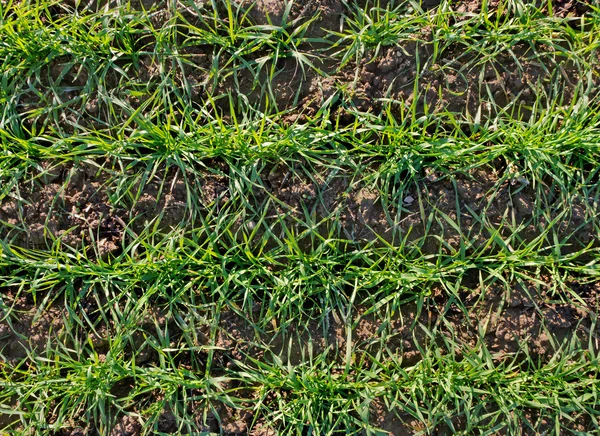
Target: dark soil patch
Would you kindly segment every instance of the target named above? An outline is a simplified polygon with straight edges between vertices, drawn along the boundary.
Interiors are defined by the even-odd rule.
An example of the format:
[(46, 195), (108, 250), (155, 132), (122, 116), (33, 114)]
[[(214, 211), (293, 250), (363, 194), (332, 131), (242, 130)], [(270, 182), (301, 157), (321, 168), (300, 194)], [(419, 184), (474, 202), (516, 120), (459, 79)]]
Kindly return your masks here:
[(50, 247), (55, 240), (72, 247), (79, 247), (83, 244), (94, 249), (93, 257), (104, 257), (117, 250), (123, 231), (123, 223), (119, 216), (122, 212), (111, 206), (104, 185), (110, 177), (94, 164), (84, 164), (78, 167), (68, 166), (51, 166), (47, 162), (41, 165), (46, 167), (36, 181), (21, 185), (11, 193), (13, 195), (1, 202), (2, 221), (5, 226), (0, 234), (7, 242), (26, 247)]
[[(129, 243), (145, 230), (154, 229), (167, 232), (173, 228), (185, 224), (190, 230), (195, 220), (192, 210), (203, 211), (219, 202), (227, 201), (227, 188), (222, 177), (206, 172), (206, 177), (185, 180), (189, 176), (174, 168), (123, 172), (122, 167), (112, 167), (109, 161), (98, 162), (94, 161), (66, 165), (46, 160), (27, 182), (14, 187), (0, 202), (0, 236), (8, 243), (27, 248), (49, 248), (55, 243), (83, 250), (89, 258), (105, 260), (120, 253), (123, 246)], [(114, 183), (115, 177), (129, 176), (131, 185), (123, 190)]]
[[(266, 238), (268, 248), (287, 236), (283, 228), (293, 229), (303, 250), (311, 250), (316, 232), (324, 236), (331, 235), (360, 244), (382, 241), (430, 254), (455, 252), (463, 247), (469, 252), (483, 249), (490, 251), (519, 249), (534, 241), (554, 219), (558, 219), (546, 237), (552, 247), (555, 233), (562, 243), (563, 254), (575, 252), (590, 245), (597, 246), (597, 218), (592, 197), (570, 196), (568, 210), (564, 208), (565, 197), (552, 185), (536, 188), (524, 177), (510, 178), (494, 169), (481, 167), (465, 173), (443, 174), (431, 168), (424, 168), (421, 177), (411, 178), (409, 184), (393, 180), (368, 186), (347, 169), (310, 168), (300, 162), (291, 166), (267, 166), (245, 187), (234, 186), (228, 176), (219, 170), (192, 175), (183, 173), (175, 167), (128, 172), (133, 188), (123, 192), (111, 182), (122, 171), (108, 163), (89, 162), (78, 165), (57, 165), (45, 161), (41, 170), (27, 182), (14, 187), (0, 203), (0, 235), (7, 243), (30, 248), (48, 248), (57, 243), (85, 250), (87, 257), (107, 259), (118, 254), (122, 248), (145, 232), (167, 232), (178, 227), (188, 231), (201, 224), (200, 216), (235, 213), (238, 218), (229, 229), (240, 242), (252, 235), (251, 241), (256, 245)], [(267, 214), (256, 214), (268, 204)], [(502, 240), (495, 237), (497, 231)]]

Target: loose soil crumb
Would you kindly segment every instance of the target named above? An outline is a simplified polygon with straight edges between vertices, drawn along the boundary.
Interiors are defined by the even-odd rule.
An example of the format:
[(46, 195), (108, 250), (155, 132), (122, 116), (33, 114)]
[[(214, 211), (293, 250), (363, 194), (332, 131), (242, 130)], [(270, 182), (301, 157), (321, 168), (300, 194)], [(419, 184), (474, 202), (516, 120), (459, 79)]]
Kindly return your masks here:
[(142, 430), (142, 426), (137, 419), (131, 416), (127, 416), (127, 415), (122, 417), (115, 427), (111, 430), (110, 436), (138, 436)]
[[(120, 252), (123, 246), (145, 230), (169, 231), (176, 227), (185, 225), (188, 229), (192, 229), (198, 213), (206, 212), (217, 202), (222, 205), (228, 200), (227, 188), (222, 177), (209, 174), (204, 178), (190, 180), (187, 184), (181, 171), (162, 169), (155, 173), (144, 172), (127, 175), (134, 178), (134, 189), (122, 193), (113, 182), (120, 170), (108, 168), (109, 162), (62, 165), (44, 161), (43, 166), (50, 168), (33, 175), (30, 180), (17, 186), (0, 201), (0, 238), (16, 246), (39, 249), (47, 249), (58, 243), (65, 246), (81, 250), (90, 258), (106, 260)], [(199, 191), (189, 193), (190, 189)]]

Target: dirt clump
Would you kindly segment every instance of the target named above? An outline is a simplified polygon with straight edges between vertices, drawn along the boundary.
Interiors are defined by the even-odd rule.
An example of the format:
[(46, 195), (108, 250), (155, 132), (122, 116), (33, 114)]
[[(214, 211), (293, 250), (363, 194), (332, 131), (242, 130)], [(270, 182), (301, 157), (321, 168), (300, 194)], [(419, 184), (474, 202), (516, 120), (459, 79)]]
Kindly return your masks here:
[[(185, 180), (186, 175), (176, 169), (152, 171), (130, 172), (124, 175), (131, 178), (133, 190), (121, 192), (119, 187), (113, 184), (114, 177), (120, 174), (120, 169), (111, 169), (109, 162), (90, 162), (80, 164), (58, 164), (43, 161), (41, 170), (31, 175), (27, 182), (17, 185), (0, 200), (0, 237), (9, 244), (28, 248), (47, 249), (57, 244), (82, 250), (89, 258), (106, 260), (119, 254), (123, 246), (145, 230), (167, 231), (184, 223), (190, 228), (201, 214), (228, 201), (228, 187), (221, 176), (207, 173), (205, 178)], [(190, 190), (198, 189), (197, 195), (190, 199)]]
[(124, 415), (119, 421), (113, 428), (110, 433), (110, 436), (137, 436), (141, 434), (142, 426), (134, 416)]
[(32, 248), (49, 247), (57, 241), (68, 246), (75, 247), (87, 246), (91, 256), (104, 258), (117, 250), (123, 229), (122, 220), (119, 216), (120, 211), (111, 206), (106, 192), (103, 187), (109, 177), (93, 164), (84, 164), (78, 167), (58, 165), (26, 184), (17, 187), (10, 196), (4, 199), (0, 204), (2, 226), (0, 236), (6, 241), (18, 245)]
[[(60, 342), (61, 334), (64, 333), (62, 312), (59, 307), (52, 306), (46, 310), (40, 311), (35, 307), (30, 305), (24, 306), (19, 305), (19, 317), (14, 319), (8, 318), (0, 322), (0, 354), (10, 361), (17, 361), (26, 357), (33, 352), (43, 355), (48, 345), (56, 345)], [(10, 303), (10, 297), (6, 294), (3, 299)]]
[[(483, 332), (488, 348), (498, 359), (524, 351), (536, 355), (546, 360), (552, 358), (557, 351), (552, 344), (562, 344), (565, 340), (575, 337), (584, 342), (588, 341), (590, 335), (597, 336), (600, 330), (590, 331), (596, 311), (590, 304), (580, 305), (573, 302), (563, 302), (549, 295), (549, 289), (532, 283), (523, 285), (515, 285), (507, 291), (503, 286), (492, 285), (484, 289), (476, 289), (470, 297), (474, 300), (479, 299), (467, 316), (456, 307), (450, 307), (446, 317), (455, 327), (467, 344), (475, 345), (474, 340)], [(578, 289), (575, 283), (571, 289)]]
[(180, 172), (175, 170), (170, 172), (163, 177), (154, 177), (145, 184), (141, 190), (139, 185), (137, 191), (142, 193), (135, 201), (132, 211), (133, 227), (136, 232), (140, 232), (144, 229), (152, 226), (156, 220), (160, 222), (161, 227), (166, 229), (171, 227), (175, 227), (181, 224), (186, 216), (187, 204), (187, 185)]
[(344, 7), (344, 2), (337, 0), (319, 0), (308, 2), (300, 2), (296, 1), (291, 4), (291, 8), (286, 18), (286, 2), (278, 0), (262, 0), (256, 1), (242, 0), (238, 3), (247, 11), (255, 24), (262, 25), (272, 24), (276, 26), (293, 24), (293, 28), (297, 28), (309, 20), (314, 19), (306, 31), (306, 37), (317, 38), (325, 36), (327, 30), (338, 30), (340, 26), (340, 21)]
[(418, 432), (424, 430), (420, 424), (406, 416), (401, 419), (396, 411), (390, 409), (381, 398), (375, 398), (370, 405), (370, 412), (372, 419), (373, 426), (387, 432), (389, 436), (411, 436)]
[[(451, 45), (434, 59), (431, 42), (434, 36), (427, 34), (417, 36), (416, 41), (400, 41), (396, 46), (383, 49), (378, 53), (368, 51), (360, 64), (349, 65), (340, 72), (337, 79), (341, 83), (351, 83), (356, 95), (350, 101), (357, 111), (378, 114), (392, 101), (392, 112), (400, 118), (413, 105), (417, 114), (440, 114), (451, 112), (467, 120), (472, 124), (478, 124), (501, 114), (510, 113), (513, 118), (526, 119), (531, 113), (531, 107), (541, 97), (548, 100), (559, 98), (565, 102), (571, 101), (580, 78), (568, 65), (562, 65), (560, 59), (548, 59), (552, 67), (546, 70), (538, 61), (533, 59), (533, 53), (528, 45), (518, 44), (510, 51), (500, 51), (494, 59), (483, 63), (477, 58), (465, 53), (464, 48), (457, 44)], [(556, 81), (561, 82), (561, 95), (552, 95), (552, 84)]]

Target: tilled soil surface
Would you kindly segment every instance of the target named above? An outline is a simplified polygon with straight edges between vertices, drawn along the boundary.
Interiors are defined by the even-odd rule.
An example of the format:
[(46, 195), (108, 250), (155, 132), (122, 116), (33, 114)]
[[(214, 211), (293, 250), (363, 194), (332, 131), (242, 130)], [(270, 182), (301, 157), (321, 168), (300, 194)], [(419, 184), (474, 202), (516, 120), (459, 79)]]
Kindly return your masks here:
[[(425, 254), (455, 251), (466, 245), (471, 251), (494, 246), (494, 232), (498, 232), (514, 249), (535, 239), (555, 220), (554, 228), (567, 253), (598, 246), (594, 225), (599, 192), (591, 190), (569, 198), (569, 207), (565, 209), (565, 198), (551, 180), (543, 187), (535, 187), (524, 177), (509, 177), (505, 166), (483, 167), (452, 175), (444, 174), (431, 168), (424, 168), (420, 177), (412, 179), (411, 185), (395, 185), (385, 182), (368, 186), (350, 170), (313, 169), (302, 164), (287, 166), (265, 164), (248, 187), (240, 189), (225, 171), (226, 165), (212, 162), (213, 170), (183, 175), (180, 169), (160, 167), (151, 171), (129, 170), (126, 176), (135, 181), (133, 190), (123, 193), (113, 181), (124, 176), (120, 169), (105, 162), (90, 162), (79, 165), (52, 165), (31, 177), (28, 183), (15, 186), (0, 204), (0, 235), (5, 241), (28, 248), (47, 248), (57, 243), (74, 248), (84, 248), (89, 256), (105, 258), (118, 253), (121, 247), (145, 229), (152, 228), (167, 232), (175, 228), (193, 229), (194, 225), (201, 226), (201, 218), (233, 210), (240, 216), (233, 229), (238, 238), (251, 233), (256, 243), (266, 238), (270, 246), (284, 236), (283, 226), (294, 228), (298, 233), (315, 227), (325, 236), (332, 231), (340, 237), (361, 244), (382, 240), (395, 245), (415, 245)], [(255, 210), (268, 209), (264, 218), (257, 216)]]

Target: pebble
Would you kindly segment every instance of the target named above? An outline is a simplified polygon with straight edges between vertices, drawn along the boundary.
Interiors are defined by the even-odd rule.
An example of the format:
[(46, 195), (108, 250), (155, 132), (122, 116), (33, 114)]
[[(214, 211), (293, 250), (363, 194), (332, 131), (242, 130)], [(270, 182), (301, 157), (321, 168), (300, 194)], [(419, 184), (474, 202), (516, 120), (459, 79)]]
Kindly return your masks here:
[(415, 199), (410, 195), (406, 196), (403, 201), (405, 204), (411, 204), (413, 203)]

